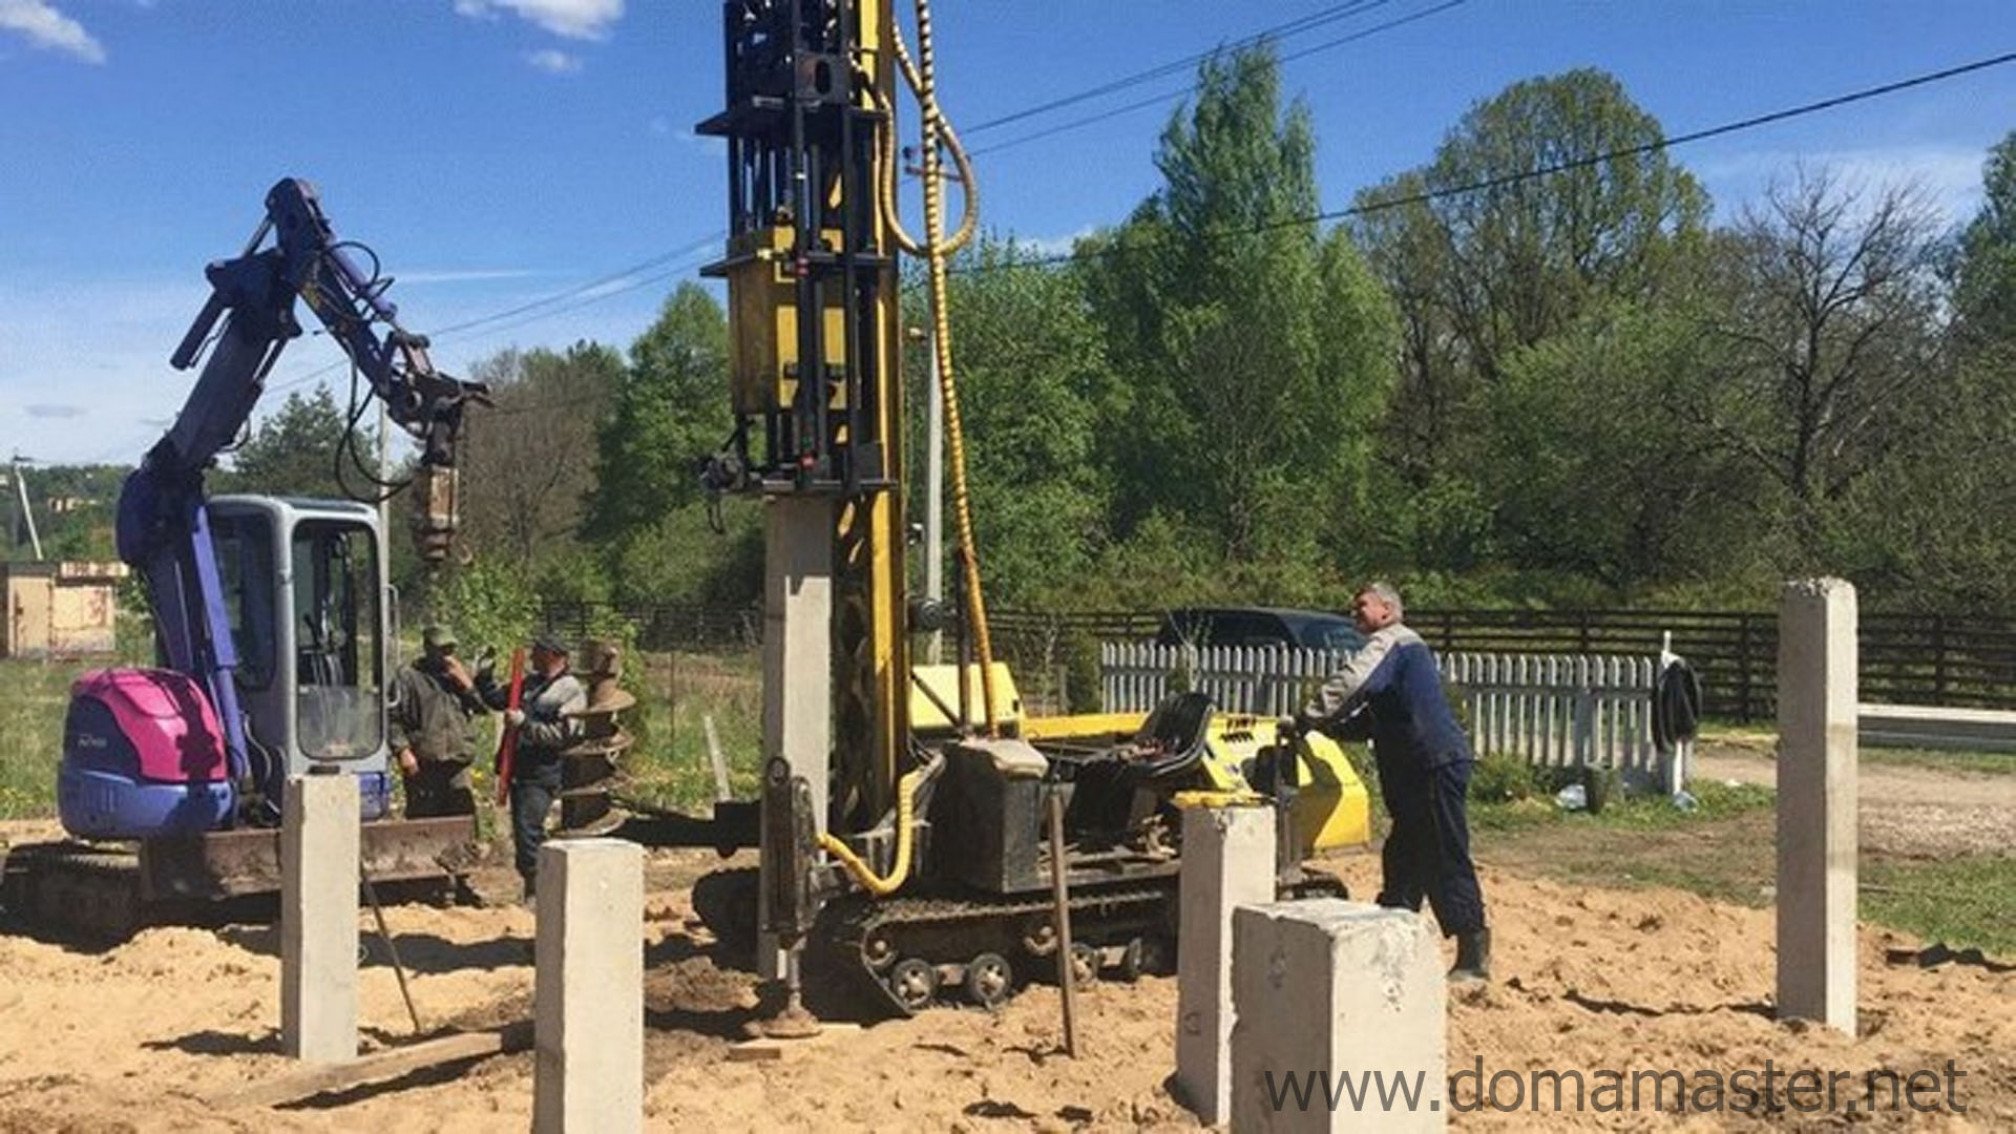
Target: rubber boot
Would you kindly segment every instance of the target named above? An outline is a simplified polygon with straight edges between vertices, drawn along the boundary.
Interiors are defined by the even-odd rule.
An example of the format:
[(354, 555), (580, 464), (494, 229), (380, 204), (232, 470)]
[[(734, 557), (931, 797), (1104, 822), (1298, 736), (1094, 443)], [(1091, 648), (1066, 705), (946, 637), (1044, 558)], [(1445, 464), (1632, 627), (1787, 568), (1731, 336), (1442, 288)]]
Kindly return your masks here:
[(1449, 981), (1459, 983), (1489, 981), (1490, 932), (1487, 928), (1458, 934), (1458, 953), (1455, 965), (1448, 974)]

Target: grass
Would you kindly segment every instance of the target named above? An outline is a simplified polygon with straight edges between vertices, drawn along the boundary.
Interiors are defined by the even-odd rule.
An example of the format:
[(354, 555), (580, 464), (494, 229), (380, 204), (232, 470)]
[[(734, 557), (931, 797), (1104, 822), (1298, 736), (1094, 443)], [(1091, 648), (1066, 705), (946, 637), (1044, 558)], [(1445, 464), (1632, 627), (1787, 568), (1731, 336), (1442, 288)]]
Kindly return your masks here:
[(1877, 765), (1927, 768), (1939, 771), (1983, 775), (2016, 775), (2016, 752), (1988, 752), (1864, 747), (1860, 753), (1861, 762)]
[(8, 691), (0, 707), (0, 819), (25, 819), (52, 816), (55, 811), (55, 778), (61, 751), (69, 684), (84, 667), (70, 663), (9, 659), (0, 660), (0, 687)]
[(627, 794), (646, 803), (690, 811), (705, 806), (715, 798), (715, 783), (706, 735), (706, 721), (710, 717), (729, 769), (730, 786), (736, 799), (754, 798), (761, 780), (761, 702), (760, 655), (751, 653), (721, 656), (679, 653), (647, 656), (635, 687), (640, 703), (625, 724), (639, 739), (627, 763)]
[[(1939, 771), (1992, 775), (2016, 775), (2016, 752), (2004, 752), (1938, 749), (1899, 748), (1864, 746), (1858, 751), (1862, 763), (1881, 766), (1923, 767)], [(1711, 723), (1703, 726), (1700, 740), (1703, 745), (1749, 750), (1765, 757), (1774, 756), (1777, 742), (1775, 730)]]
[[(1548, 799), (1470, 805), (1478, 856), (1493, 864), (1570, 883), (1603, 887), (1674, 887), (1715, 900), (1760, 907), (1772, 903), (1776, 878), (1774, 791), (1757, 785), (1729, 786), (1704, 781), (1697, 786), (1701, 807), (1685, 813), (1656, 798), (1630, 799), (1597, 815), (1561, 811)], [(1861, 863), (1859, 912), (1862, 919), (1957, 948), (1973, 946), (2000, 957), (2016, 956), (2016, 857), (1998, 854), (1930, 861), (1898, 858), (1864, 850)]]
[[(1695, 789), (1700, 806), (1684, 812), (1658, 796), (1625, 797), (1596, 814), (1561, 811), (1545, 791), (1512, 802), (1471, 802), (1470, 814), (1479, 856), (1494, 864), (1582, 885), (1613, 887), (1671, 886), (1719, 900), (1758, 906), (1769, 904), (1775, 879), (1773, 793), (1768, 787), (1700, 781)], [(760, 658), (753, 653), (721, 656), (649, 654), (636, 662), (632, 686), (640, 701), (624, 723), (639, 739), (626, 763), (627, 793), (643, 802), (697, 813), (715, 797), (703, 721), (712, 716), (737, 798), (753, 798), (760, 773)], [(1932, 862), (1895, 859), (1864, 853), (1861, 910), (1864, 919), (1958, 947), (1974, 946), (2004, 957), (2016, 950), (2016, 856), (1987, 855)], [(86, 665), (0, 659), (0, 687), (9, 691), (0, 708), (0, 820), (52, 817), (68, 684)], [(1870, 749), (1871, 762), (2016, 775), (2016, 755)], [(479, 752), (495, 751), (495, 716), (480, 725)], [(492, 790), (487, 757), (476, 765), (479, 800)]]
[(2016, 956), (2016, 856), (1972, 856), (1942, 861), (1880, 861), (1868, 864), (1862, 872), (1859, 907), (1862, 918), (1907, 930), (1931, 942), (1944, 942), (1954, 947), (1973, 946), (2004, 958)]
[[(752, 653), (722, 657), (686, 654), (644, 656), (632, 684), (640, 703), (623, 722), (639, 738), (625, 765), (631, 781), (625, 790), (637, 799), (659, 806), (689, 809), (702, 808), (714, 798), (714, 780), (705, 737), (705, 718), (711, 717), (730, 770), (730, 782), (738, 798), (754, 798), (760, 776), (760, 657)], [(0, 819), (47, 818), (55, 814), (55, 777), (60, 757), (69, 683), (89, 664), (0, 659), (0, 687), (9, 691), (0, 705)], [(479, 800), (488, 800), (495, 787), (489, 756), (496, 749), (497, 716), (479, 720), (474, 786)]]

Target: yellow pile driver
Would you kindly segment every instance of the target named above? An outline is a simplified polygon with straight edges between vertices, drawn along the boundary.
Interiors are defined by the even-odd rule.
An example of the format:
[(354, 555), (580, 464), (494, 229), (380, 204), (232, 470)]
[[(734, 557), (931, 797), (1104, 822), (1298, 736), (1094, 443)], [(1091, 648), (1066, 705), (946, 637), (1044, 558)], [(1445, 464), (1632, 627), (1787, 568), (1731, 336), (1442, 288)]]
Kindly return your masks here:
[[(727, 142), (730, 233), (726, 257), (707, 271), (727, 281), (731, 325), (731, 392), (737, 428), (705, 473), (712, 490), (760, 497), (766, 535), (762, 797), (756, 809), (723, 804), (702, 843), (760, 846), (759, 870), (713, 874), (696, 889), (696, 907), (724, 939), (755, 946), (759, 971), (814, 994), (864, 988), (884, 1007), (915, 1012), (949, 988), (989, 1005), (1056, 960), (1044, 815), (1051, 796), (1063, 799), (1075, 972), (1153, 970), (1174, 956), (1181, 807), (1238, 799), (1272, 801), (1282, 815), (1279, 884), (1285, 893), (1336, 888), (1299, 865), (1314, 850), (1366, 840), (1366, 795), (1341, 751), (1327, 739), (1280, 737), (1273, 721), (1219, 713), (1201, 693), (1176, 696), (1148, 715), (1033, 719), (1024, 715), (1011, 674), (992, 658), (967, 499), (946, 293), (946, 258), (974, 232), (974, 173), (936, 103), (930, 8), (917, 0), (914, 53), (899, 28), (892, 0), (729, 0), (724, 4), (727, 107), (698, 128)], [(948, 436), (959, 579), (950, 608), (912, 599), (907, 572), (898, 254), (924, 261)], [(906, 232), (897, 209), (899, 84), (920, 106), (923, 233)], [(953, 628), (960, 661), (940, 667), (913, 663), (913, 634)], [(965, 218), (949, 235), (942, 187), (949, 179), (963, 188)]]

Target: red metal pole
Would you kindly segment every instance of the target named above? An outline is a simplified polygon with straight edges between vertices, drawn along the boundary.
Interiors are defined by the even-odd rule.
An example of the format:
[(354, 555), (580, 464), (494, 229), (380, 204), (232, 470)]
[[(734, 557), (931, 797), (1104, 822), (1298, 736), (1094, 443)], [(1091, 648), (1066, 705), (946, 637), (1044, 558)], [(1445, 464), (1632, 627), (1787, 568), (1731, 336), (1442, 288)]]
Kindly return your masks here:
[[(519, 728), (507, 722), (502, 732), (495, 763), (498, 776), (496, 802), (500, 807), (507, 802), (512, 775)], [(511, 663), (506, 711), (521, 709), (526, 655), (526, 649), (520, 647), (514, 650)]]

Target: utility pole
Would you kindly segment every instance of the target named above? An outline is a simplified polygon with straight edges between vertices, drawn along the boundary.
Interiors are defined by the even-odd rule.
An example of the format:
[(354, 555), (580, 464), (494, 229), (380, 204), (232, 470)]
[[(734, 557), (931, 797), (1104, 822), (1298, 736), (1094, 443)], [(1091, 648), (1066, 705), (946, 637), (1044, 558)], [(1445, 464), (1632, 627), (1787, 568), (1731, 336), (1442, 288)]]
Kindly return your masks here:
[[(931, 330), (923, 333), (928, 346), (929, 376), (927, 383), (927, 484), (924, 525), (926, 598), (941, 608), (944, 597), (943, 572), (944, 401), (939, 382), (939, 359), (934, 317)], [(948, 175), (936, 161), (920, 164), (906, 163), (905, 172), (916, 177), (935, 176), (946, 180), (961, 181), (956, 173)], [(927, 654), (930, 664), (942, 662), (943, 631), (934, 629), (928, 639)], [(906, 150), (906, 157), (914, 158), (914, 152)]]
[(35, 560), (39, 562), (43, 560), (44, 556), (27, 491), (24, 467), (28, 460), (17, 453), (10, 459), (20, 512), (26, 523)]
[[(384, 486), (390, 483), (389, 446), (389, 408), (382, 397), (378, 399), (377, 447), (378, 451), (378, 478), (379, 484), (374, 493), (379, 498), (377, 505), (381, 530), (385, 531), (388, 547), (391, 540), (389, 490)], [(389, 565), (386, 570), (389, 576)]]
[[(932, 378), (927, 383), (927, 484), (924, 529), (925, 555), (925, 588), (927, 599), (935, 604), (943, 604), (943, 545), (944, 411), (942, 391), (936, 378), (938, 367), (936, 339), (934, 335), (928, 339)], [(933, 665), (942, 661), (943, 631), (934, 629), (929, 636), (928, 658)]]

